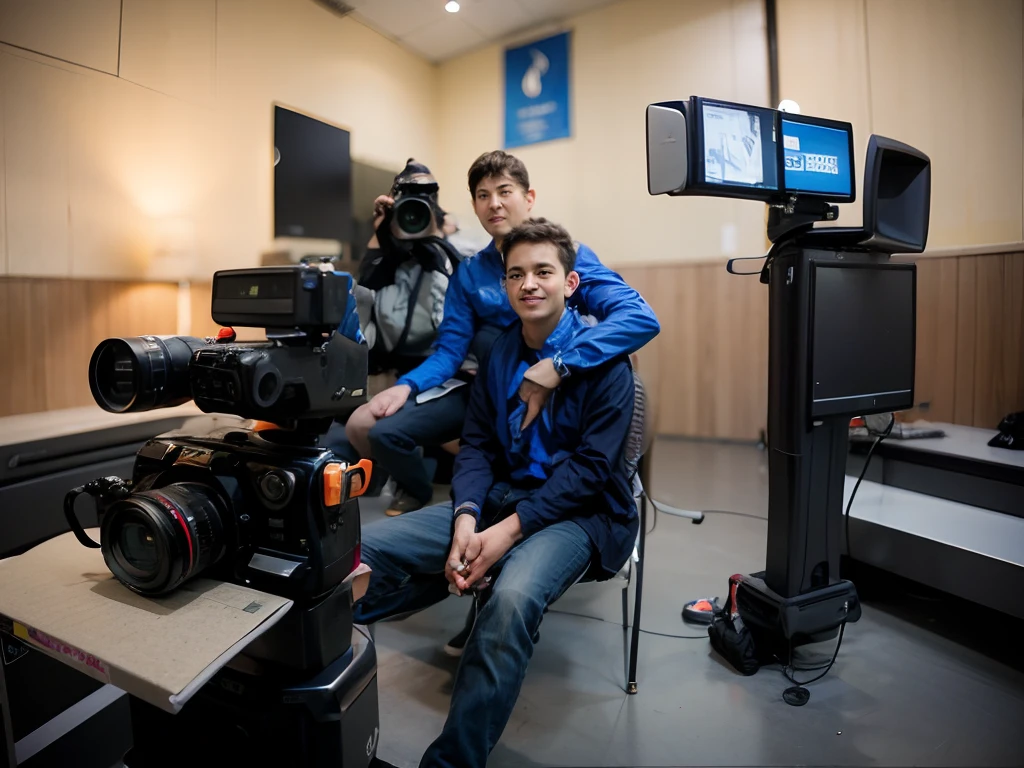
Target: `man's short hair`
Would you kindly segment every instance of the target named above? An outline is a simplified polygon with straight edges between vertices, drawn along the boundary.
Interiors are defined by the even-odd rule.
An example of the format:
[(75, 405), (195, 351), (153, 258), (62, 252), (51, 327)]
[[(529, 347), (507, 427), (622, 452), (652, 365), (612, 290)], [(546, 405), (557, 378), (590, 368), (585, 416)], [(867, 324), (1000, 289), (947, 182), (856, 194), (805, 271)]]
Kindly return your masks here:
[(552, 243), (556, 248), (559, 259), (567, 274), (574, 270), (576, 258), (576, 252), (574, 242), (565, 228), (544, 218), (538, 218), (527, 220), (512, 229), (503, 239), (501, 249), (502, 260), (507, 264), (507, 258), (515, 246), (526, 243)]
[(469, 170), (468, 175), (469, 188), (471, 195), (475, 196), (477, 187), (484, 179), (492, 177), (500, 177), (506, 174), (527, 193), (531, 189), (527, 170), (523, 162), (516, 157), (501, 150), (496, 150), (482, 154), (474, 161)]

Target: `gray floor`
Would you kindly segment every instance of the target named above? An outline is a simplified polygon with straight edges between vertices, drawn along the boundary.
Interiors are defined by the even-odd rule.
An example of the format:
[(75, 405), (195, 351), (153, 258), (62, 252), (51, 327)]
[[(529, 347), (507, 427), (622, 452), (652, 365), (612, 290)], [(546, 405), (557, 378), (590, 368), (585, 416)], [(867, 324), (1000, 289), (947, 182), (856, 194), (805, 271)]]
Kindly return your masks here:
[[(809, 686), (811, 701), (800, 709), (784, 704), (780, 694), (789, 685), (777, 667), (767, 667), (748, 679), (736, 673), (712, 653), (705, 631), (685, 625), (679, 617), (682, 604), (693, 597), (722, 594), (730, 574), (763, 569), (766, 528), (762, 519), (710, 513), (702, 525), (660, 514), (648, 539), (637, 696), (625, 695), (619, 583), (576, 585), (548, 613), (515, 711), (488, 765), (493, 766), (539, 766), (1024, 765), (1024, 665), (1020, 661), (1020, 625), (969, 610), (962, 618), (946, 619), (948, 607), (922, 589), (892, 598), (882, 590), (874, 601), (866, 591), (863, 619), (847, 628), (837, 663), (824, 679)], [(453, 597), (414, 617), (377, 625), (381, 728), (379, 757), (401, 767), (413, 765), (443, 724), (457, 660), (445, 656), (440, 647), (462, 625), (469, 602)], [(659, 441), (653, 462), (653, 496), (682, 508), (744, 512), (764, 519), (767, 514), (767, 457), (754, 447), (675, 440)], [(364, 518), (380, 517), (384, 499), (366, 500)], [(828, 661), (833, 645), (806, 649), (812, 657)]]

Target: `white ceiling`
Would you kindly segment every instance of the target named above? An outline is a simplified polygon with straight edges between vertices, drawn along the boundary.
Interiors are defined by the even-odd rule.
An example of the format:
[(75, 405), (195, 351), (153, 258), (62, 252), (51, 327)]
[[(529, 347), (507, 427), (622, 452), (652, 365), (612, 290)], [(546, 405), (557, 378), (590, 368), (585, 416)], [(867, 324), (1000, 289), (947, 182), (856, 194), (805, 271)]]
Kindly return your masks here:
[(610, 3), (615, 0), (460, 0), (461, 10), (453, 14), (444, 10), (445, 0), (343, 0), (353, 8), (352, 17), (432, 62), (437, 63), (547, 23), (556, 22)]

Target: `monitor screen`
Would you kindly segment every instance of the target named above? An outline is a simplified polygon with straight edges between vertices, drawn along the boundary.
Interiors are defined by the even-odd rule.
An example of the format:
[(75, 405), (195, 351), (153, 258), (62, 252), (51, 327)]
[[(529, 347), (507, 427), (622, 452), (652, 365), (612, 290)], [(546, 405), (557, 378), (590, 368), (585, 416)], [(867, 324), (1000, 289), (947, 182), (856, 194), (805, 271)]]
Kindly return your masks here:
[(274, 124), (274, 237), (293, 237), (331, 239), (349, 243), (352, 238), (352, 176), (349, 132), (319, 120), (275, 105)]
[(824, 196), (835, 201), (852, 200), (854, 196), (854, 176), (851, 158), (852, 129), (849, 124), (835, 123), (827, 125), (810, 122), (811, 118), (798, 120), (782, 115), (781, 120), (785, 191)]
[(812, 261), (814, 265), (812, 287), (811, 368), (812, 416), (843, 415), (860, 415), (912, 408), (915, 364), (915, 284), (916, 272), (913, 264), (889, 265), (839, 265)]
[(761, 189), (771, 192), (778, 191), (778, 166), (774, 111), (760, 108), (701, 99), (697, 102), (699, 106), (697, 117), (701, 139), (697, 150), (702, 172), (699, 180), (710, 187), (728, 188), (732, 187), (744, 190)]

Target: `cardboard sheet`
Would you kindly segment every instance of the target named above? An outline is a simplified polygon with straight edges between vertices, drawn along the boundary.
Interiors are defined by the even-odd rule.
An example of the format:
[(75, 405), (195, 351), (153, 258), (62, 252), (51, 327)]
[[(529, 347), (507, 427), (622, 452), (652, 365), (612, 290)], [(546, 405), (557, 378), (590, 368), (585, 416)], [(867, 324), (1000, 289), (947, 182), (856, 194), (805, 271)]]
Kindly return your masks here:
[[(20, 556), (0, 561), (0, 612), (13, 626), (3, 626), (25, 642), (99, 680), (110, 683), (166, 711), (176, 713), (200, 687), (245, 646), (280, 620), (293, 603), (289, 600), (241, 586), (200, 578), (192, 579), (167, 596), (156, 598), (141, 597), (121, 585), (107, 569), (100, 550), (84, 548), (71, 532), (47, 541)], [(93, 529), (89, 535), (99, 541), (99, 530)]]

